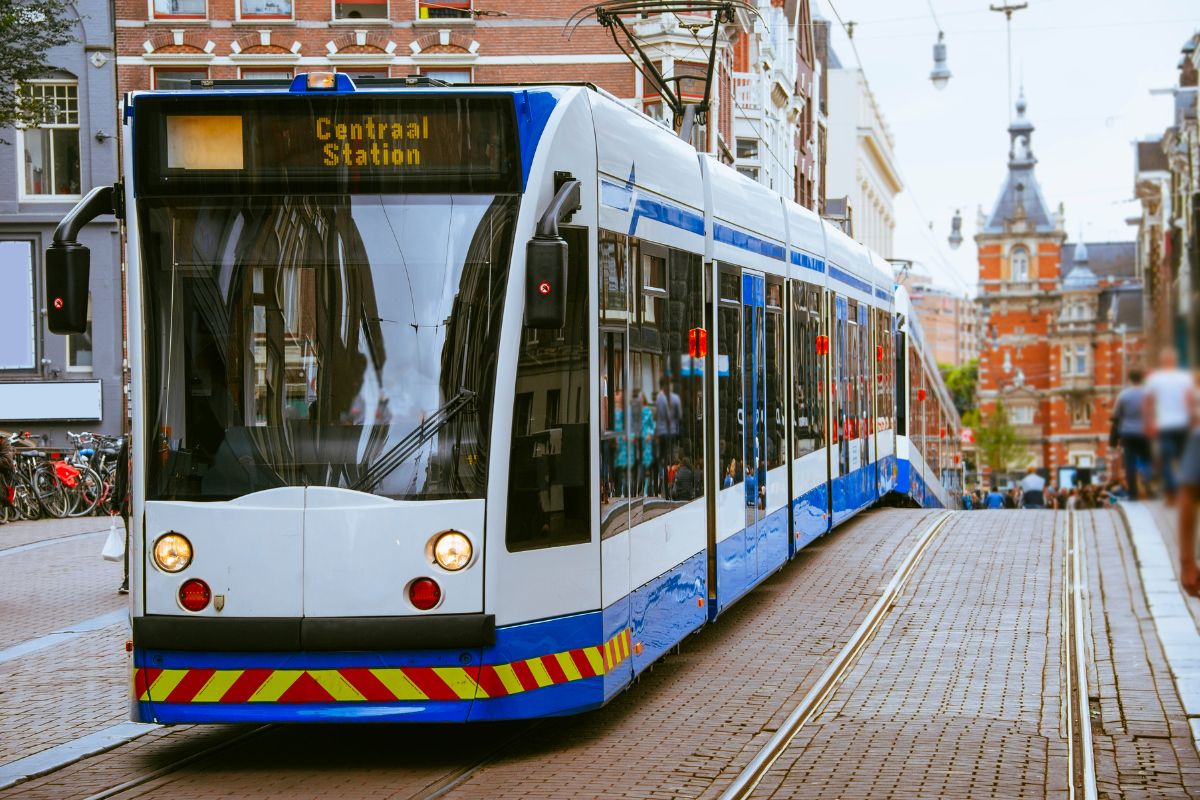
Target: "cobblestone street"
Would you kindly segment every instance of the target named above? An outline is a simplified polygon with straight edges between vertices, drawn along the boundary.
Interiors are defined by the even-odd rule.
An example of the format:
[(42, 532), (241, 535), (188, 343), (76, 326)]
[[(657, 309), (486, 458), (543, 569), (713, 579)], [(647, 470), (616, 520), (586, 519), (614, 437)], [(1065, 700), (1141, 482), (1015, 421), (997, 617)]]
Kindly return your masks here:
[[(109, 796), (270, 797), (718, 797), (753, 758), (843, 648), (919, 538), (943, 512), (874, 510), (802, 551), (802, 555), (600, 711), (576, 717), (478, 726), (186, 726), (127, 730), (126, 622), (110, 618), (125, 602), (115, 591), (121, 566), (100, 560), (105, 520), (16, 524), (0, 528), (0, 602), (4, 620), (1, 769), (70, 747), (74, 741), (115, 729), (134, 739), (9, 787), (2, 796), (28, 798)], [(754, 793), (766, 797), (1065, 797), (1068, 749), (1063, 726), (1062, 606), (1065, 512), (955, 513), (928, 547), (902, 594), (823, 706), (795, 737)], [(1184, 708), (1146, 601), (1128, 530), (1120, 513), (1110, 510), (1078, 514), (1086, 564), (1088, 687), (1100, 797), (1196, 797), (1200, 765)]]

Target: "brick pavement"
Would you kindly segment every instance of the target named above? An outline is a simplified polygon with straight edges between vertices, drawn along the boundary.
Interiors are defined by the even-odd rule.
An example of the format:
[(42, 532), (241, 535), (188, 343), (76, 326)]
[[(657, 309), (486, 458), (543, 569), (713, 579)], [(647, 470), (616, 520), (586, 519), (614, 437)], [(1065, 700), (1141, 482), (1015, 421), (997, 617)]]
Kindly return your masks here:
[[(108, 532), (110, 525), (108, 518), (91, 516), (58, 520), (44, 520), (8, 522), (0, 526), (0, 555), (6, 549), (36, 542), (46, 541), (86, 533)], [(96, 553), (98, 554), (104, 540), (97, 537)]]
[(848, 796), (880, 798), (1030, 798), (1065, 797), (1066, 747), (1060, 732), (1061, 561), (1065, 540), (1053, 511), (1002, 511), (958, 514), (924, 557), (907, 589), (823, 711), (801, 730), (759, 787), (761, 797), (832, 798)]
[[(88, 537), (64, 541), (50, 546), (0, 557), (0, 649), (16, 644), (126, 606), (127, 598), (116, 591), (122, 579), (122, 565), (101, 559), (102, 537)], [(78, 532), (77, 520), (56, 520), (22, 524), (42, 526), (43, 534), (36, 531), (26, 534), (36, 541), (52, 537), (60, 531)]]
[(1122, 520), (1113, 509), (1079, 514), (1088, 567), (1091, 638), (1089, 693), (1093, 708), (1093, 731), (1100, 798), (1200, 798), (1200, 761), (1142, 590), (1136, 560)]
[[(501, 756), (452, 791), (449, 796), (500, 797), (699, 796), (721, 775), (727, 780), (771, 733), (854, 630), (931, 517), (929, 512), (890, 510), (867, 514), (805, 551), (804, 555), (730, 610), (721, 621), (685, 643), (682, 653), (666, 659), (603, 710), (583, 716), (489, 727), (367, 728), (293, 727), (268, 731), (229, 750), (129, 791), (123, 797), (160, 795), (202, 797), (252, 795), (258, 797), (409, 797), (457, 766), (466, 766), (506, 735), (520, 737)], [(209, 726), (151, 734), (130, 744), (14, 788), (12, 798), (81, 797), (173, 762), (200, 736), (215, 742), (228, 732)]]
[[(128, 666), (123, 644), (128, 637), (128, 626), (123, 623), (68, 638), (50, 647), (0, 663), (0, 763), (7, 763), (128, 719)], [(108, 530), (108, 521), (98, 517), (13, 523), (0, 526), (0, 650), (125, 607), (127, 598), (116, 593), (123, 566), (101, 559), (102, 535), (60, 541), (38, 549), (4, 555), (4, 548), (70, 537), (87, 531)]]

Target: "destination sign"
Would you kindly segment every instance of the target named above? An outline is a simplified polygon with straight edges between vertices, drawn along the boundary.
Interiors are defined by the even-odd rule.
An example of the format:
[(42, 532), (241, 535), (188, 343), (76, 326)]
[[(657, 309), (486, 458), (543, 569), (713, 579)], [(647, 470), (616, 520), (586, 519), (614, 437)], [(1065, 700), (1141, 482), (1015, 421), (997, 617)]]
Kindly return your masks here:
[(262, 95), (249, 97), (139, 97), (135, 114), (138, 149), (138, 195), (171, 194), (194, 189), (199, 193), (225, 188), (241, 193), (320, 192), (503, 192), (520, 190), (520, 162), (512, 96), (406, 96), (397, 94), (365, 96)]

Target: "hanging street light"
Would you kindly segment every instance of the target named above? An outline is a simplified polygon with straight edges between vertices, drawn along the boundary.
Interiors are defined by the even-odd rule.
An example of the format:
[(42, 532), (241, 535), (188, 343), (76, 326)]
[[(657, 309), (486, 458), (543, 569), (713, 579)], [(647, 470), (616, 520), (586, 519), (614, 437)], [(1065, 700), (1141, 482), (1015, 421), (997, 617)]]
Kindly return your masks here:
[(946, 64), (946, 46), (944, 42), (944, 32), (939, 30), (938, 39), (933, 48), (934, 65), (930, 75), (930, 79), (936, 89), (943, 90), (951, 77), (951, 73)]
[(960, 210), (956, 210), (952, 218), (952, 229), (948, 239), (948, 244), (952, 250), (958, 250), (963, 241), (962, 230), (962, 219)]

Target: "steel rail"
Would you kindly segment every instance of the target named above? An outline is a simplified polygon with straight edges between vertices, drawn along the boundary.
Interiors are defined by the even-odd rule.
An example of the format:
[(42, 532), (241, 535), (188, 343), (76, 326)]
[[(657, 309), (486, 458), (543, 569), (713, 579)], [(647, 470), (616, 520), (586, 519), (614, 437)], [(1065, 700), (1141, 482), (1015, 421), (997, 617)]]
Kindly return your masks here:
[(255, 736), (277, 726), (270, 724), (266, 724), (246, 731), (240, 731), (229, 737), (210, 746), (201, 749), (165, 766), (89, 796), (84, 800), (105, 800), (123, 792), (143, 785), (158, 778), (176, 771), (189, 764), (214, 754), (248, 738)]
[(1065, 716), (1068, 742), (1068, 789), (1070, 799), (1097, 800), (1098, 796), (1088, 692), (1084, 603), (1083, 596), (1086, 579), (1077, 517), (1074, 510), (1067, 510), (1067, 551), (1065, 555), (1063, 622), (1065, 669), (1067, 684)]
[(834, 692), (847, 675), (878, 630), (932, 543), (954, 514), (946, 511), (926, 529), (900, 566), (861, 624), (832, 662), (771, 738), (721, 795), (721, 800), (740, 800), (750, 796), (804, 726), (818, 715)]

